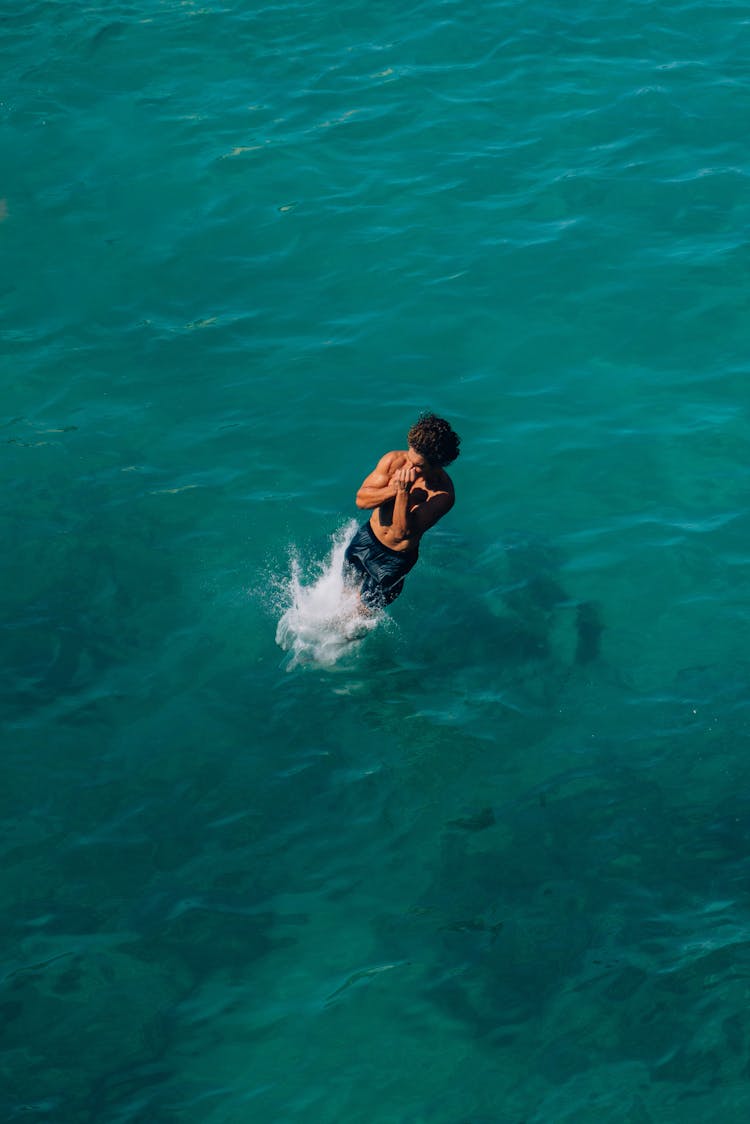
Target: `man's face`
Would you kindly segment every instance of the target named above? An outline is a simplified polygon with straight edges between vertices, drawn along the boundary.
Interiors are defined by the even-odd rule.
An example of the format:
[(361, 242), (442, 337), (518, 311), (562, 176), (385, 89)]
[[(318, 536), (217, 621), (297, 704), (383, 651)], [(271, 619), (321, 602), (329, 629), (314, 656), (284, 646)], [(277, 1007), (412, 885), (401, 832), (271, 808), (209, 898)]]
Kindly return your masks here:
[(432, 466), (425, 456), (409, 446), (407, 453), (408, 459), (411, 465), (421, 473), (425, 473), (429, 472)]

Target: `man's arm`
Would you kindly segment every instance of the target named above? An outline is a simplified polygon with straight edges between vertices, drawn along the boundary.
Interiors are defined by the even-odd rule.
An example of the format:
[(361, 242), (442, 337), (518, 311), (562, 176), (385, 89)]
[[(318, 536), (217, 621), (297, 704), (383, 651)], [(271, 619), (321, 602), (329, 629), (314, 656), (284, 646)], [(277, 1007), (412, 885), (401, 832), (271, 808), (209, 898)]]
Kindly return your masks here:
[(404, 541), (415, 536), (419, 537), (441, 519), (452, 507), (455, 501), (452, 485), (448, 490), (436, 493), (427, 501), (419, 504), (410, 511), (410, 493), (416, 474), (413, 468), (404, 467), (396, 471), (393, 478), (396, 484), (397, 490), (393, 511), (391, 530), (397, 540)]
[(421, 535), (433, 526), (454, 506), (455, 498), (453, 492), (441, 492), (436, 494), (425, 503), (421, 504), (411, 515), (411, 522), (414, 530)]
[(392, 481), (394, 453), (388, 453), (381, 459), (376, 467), (365, 479), (357, 492), (356, 501), (357, 507), (361, 509), (372, 509), (378, 507), (387, 500), (395, 498), (397, 491), (396, 482)]

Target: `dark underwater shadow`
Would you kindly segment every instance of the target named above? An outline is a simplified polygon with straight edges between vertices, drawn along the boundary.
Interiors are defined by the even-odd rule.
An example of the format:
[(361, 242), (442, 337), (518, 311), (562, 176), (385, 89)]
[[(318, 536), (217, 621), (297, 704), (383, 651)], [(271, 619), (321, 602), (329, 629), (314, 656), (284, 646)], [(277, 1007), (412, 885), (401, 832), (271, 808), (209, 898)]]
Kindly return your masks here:
[(477, 695), (509, 690), (521, 691), (521, 706), (549, 703), (573, 675), (589, 675), (601, 663), (605, 624), (603, 611), (597, 600), (577, 597), (566, 588), (563, 554), (542, 538), (514, 535), (479, 552), (459, 544), (443, 545), (427, 558), (423, 575), (416, 571), (403, 595), (403, 601), (393, 611), (410, 658), (438, 678), (443, 690), (471, 689), (471, 675)]

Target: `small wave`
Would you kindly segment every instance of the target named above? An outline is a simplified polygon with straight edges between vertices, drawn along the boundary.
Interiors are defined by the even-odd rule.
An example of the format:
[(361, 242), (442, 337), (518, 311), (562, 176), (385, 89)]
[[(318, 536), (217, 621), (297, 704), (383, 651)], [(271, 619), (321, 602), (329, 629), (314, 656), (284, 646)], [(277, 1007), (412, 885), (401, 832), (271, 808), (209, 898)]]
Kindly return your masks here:
[(332, 536), (330, 553), (322, 562), (304, 563), (295, 547), (290, 552), (290, 574), (278, 583), (278, 596), (282, 613), (276, 629), (276, 643), (289, 654), (288, 671), (301, 664), (313, 664), (331, 668), (384, 619), (381, 613), (363, 613), (357, 590), (345, 581), (343, 567), (345, 550), (358, 525), (353, 519)]

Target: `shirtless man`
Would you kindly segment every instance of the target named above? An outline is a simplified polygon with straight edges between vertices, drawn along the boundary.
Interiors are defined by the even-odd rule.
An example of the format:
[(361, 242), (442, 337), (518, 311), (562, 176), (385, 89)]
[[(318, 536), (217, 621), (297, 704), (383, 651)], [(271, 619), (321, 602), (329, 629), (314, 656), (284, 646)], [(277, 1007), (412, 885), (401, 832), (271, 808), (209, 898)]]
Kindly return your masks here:
[(458, 457), (460, 440), (446, 421), (432, 414), (423, 414), (408, 433), (408, 450), (388, 452), (363, 482), (356, 496), (357, 508), (374, 510), (370, 520), (361, 527), (348, 545), (345, 555), (345, 572), (359, 587), (362, 604), (367, 609), (381, 608), (391, 603), (402, 591), (405, 577), (417, 561), (421, 536), (451, 509), (455, 501), (454, 487), (444, 468)]

